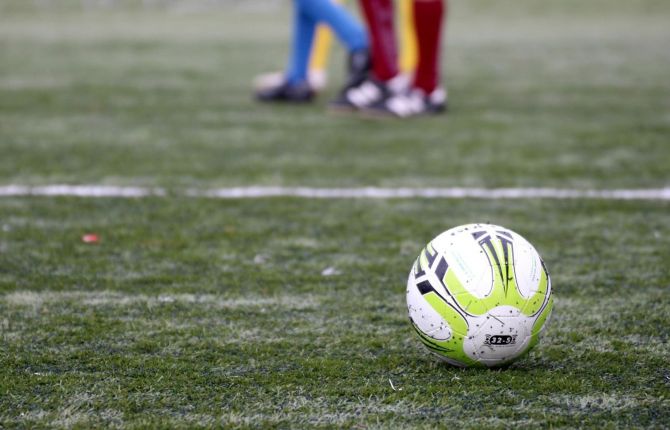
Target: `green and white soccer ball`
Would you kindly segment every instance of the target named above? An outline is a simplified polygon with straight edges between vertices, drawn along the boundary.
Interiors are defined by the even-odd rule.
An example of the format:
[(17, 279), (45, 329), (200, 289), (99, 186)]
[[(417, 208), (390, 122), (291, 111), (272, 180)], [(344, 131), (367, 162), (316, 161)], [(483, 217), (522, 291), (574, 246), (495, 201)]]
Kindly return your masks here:
[(407, 304), (411, 323), (425, 346), (442, 359), (454, 365), (465, 367), (478, 366), (494, 367), (508, 364), (530, 350), (537, 342), (549, 318), (553, 306), (550, 277), (541, 258), (533, 246), (517, 233), (499, 226), (487, 224), (470, 224), (453, 228), (437, 236), (422, 251), (411, 269), (407, 284)]

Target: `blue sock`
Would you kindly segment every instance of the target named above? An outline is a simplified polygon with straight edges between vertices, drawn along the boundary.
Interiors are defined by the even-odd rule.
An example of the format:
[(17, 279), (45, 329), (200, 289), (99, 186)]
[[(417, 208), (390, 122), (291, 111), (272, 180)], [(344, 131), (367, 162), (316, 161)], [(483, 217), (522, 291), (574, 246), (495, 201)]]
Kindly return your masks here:
[(289, 64), (287, 69), (286, 78), (289, 83), (295, 84), (305, 81), (307, 77), (309, 61), (317, 22), (303, 12), (296, 2), (294, 10), (294, 15), (291, 53), (289, 59)]
[(309, 60), (317, 23), (323, 22), (330, 26), (333, 31), (347, 48), (349, 52), (368, 48), (368, 40), (366, 30), (346, 9), (330, 0), (295, 0), (294, 5), (293, 38), (286, 78), (289, 83), (300, 83), (307, 79)]

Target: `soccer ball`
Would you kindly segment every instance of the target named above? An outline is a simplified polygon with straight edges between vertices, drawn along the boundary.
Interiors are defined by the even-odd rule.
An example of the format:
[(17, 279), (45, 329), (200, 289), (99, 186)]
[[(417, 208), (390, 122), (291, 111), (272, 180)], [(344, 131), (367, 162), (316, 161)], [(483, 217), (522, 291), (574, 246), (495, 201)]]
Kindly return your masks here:
[(426, 347), (448, 363), (463, 367), (494, 367), (508, 364), (528, 351), (535, 345), (549, 318), (553, 306), (550, 277), (542, 259), (532, 245), (517, 233), (499, 226), (487, 224), (469, 224), (447, 230), (432, 240), (422, 251), (411, 269), (407, 284), (407, 305), (411, 324)]

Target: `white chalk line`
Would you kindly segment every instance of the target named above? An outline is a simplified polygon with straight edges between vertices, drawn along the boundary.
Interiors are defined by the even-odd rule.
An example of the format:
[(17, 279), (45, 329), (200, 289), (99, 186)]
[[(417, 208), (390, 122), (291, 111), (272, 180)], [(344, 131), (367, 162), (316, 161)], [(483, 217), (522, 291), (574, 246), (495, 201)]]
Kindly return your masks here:
[(333, 188), (257, 186), (202, 189), (191, 188), (185, 189), (169, 189), (158, 187), (117, 186), (109, 185), (48, 185), (38, 186), (16, 185), (0, 186), (0, 197), (43, 196), (48, 197), (119, 198), (166, 197), (170, 196), (198, 198), (227, 199), (254, 199), (276, 197), (292, 197), (310, 199), (398, 199), (413, 198), (436, 199), (559, 199), (643, 200), (662, 201), (670, 201), (670, 187), (645, 189), (586, 189), (560, 188), (485, 188), (447, 187), (441, 188), (375, 187)]

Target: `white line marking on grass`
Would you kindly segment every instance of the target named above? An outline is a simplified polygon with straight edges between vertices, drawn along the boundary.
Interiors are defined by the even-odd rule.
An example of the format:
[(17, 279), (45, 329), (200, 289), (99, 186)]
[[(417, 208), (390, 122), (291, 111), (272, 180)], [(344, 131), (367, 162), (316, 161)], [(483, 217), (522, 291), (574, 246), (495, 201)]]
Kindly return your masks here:
[(378, 187), (338, 188), (287, 187), (254, 186), (201, 189), (169, 190), (157, 187), (110, 186), (104, 185), (48, 185), (40, 186), (6, 185), (0, 187), (0, 197), (43, 196), (51, 197), (64, 196), (90, 198), (104, 197), (119, 198), (165, 197), (170, 195), (185, 197), (223, 199), (255, 199), (277, 197), (291, 197), (311, 199), (391, 199), (414, 198), (437, 199), (463, 199), (467, 198), (480, 199), (589, 199), (612, 200), (645, 200), (670, 201), (670, 187), (645, 189), (590, 189), (554, 188), (476, 188), (454, 187), (436, 188)]
[(166, 196), (166, 190), (159, 188), (130, 187), (95, 185), (55, 185), (35, 186), (13, 185), (0, 186), (0, 197), (15, 196), (56, 196), (89, 197), (103, 197), (134, 198), (154, 196)]

